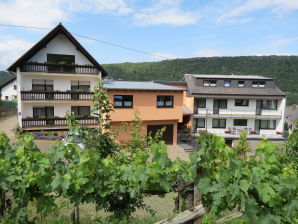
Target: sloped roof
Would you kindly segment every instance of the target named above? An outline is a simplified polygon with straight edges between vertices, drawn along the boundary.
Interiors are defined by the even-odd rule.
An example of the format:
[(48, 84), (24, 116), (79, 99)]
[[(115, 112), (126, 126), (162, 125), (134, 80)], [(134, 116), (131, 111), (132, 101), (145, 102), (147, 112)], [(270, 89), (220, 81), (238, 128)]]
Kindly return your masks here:
[(22, 64), (23, 63), (27, 61), (32, 57), (59, 34), (64, 34), (77, 48), (95, 67), (101, 71), (103, 76), (107, 76), (107, 72), (104, 69), (89, 53), (74, 37), (61, 23), (58, 25), (45, 36), (30, 49), (16, 61), (6, 70), (16, 72), (16, 68)]
[[(189, 92), (191, 96), (199, 95), (206, 96), (234, 96), (261, 97), (265, 96), (268, 97), (284, 97), (287, 95), (277, 87), (276, 86), (269, 88), (237, 88), (231, 87), (227, 88), (223, 87), (213, 87), (197, 86), (196, 84), (196, 80), (197, 76), (195, 75), (191, 75), (187, 74), (186, 76), (185, 74), (185, 80), (187, 83), (187, 87)], [(244, 78), (247, 76), (243, 76)]]
[(262, 76), (254, 75), (228, 75), (210, 74), (187, 74), (185, 75), (190, 75), (195, 77), (198, 78), (202, 78), (219, 79), (249, 79), (266, 80), (273, 80), (273, 78), (266, 77)]
[(107, 81), (109, 82), (105, 82), (103, 88), (118, 90), (116, 89), (123, 90), (153, 90), (172, 91), (183, 91), (187, 89), (172, 86), (166, 85), (161, 84), (152, 82), (130, 81)]
[(13, 73), (12, 72), (0, 71), (0, 89), (4, 88), (3, 87), (16, 79), (16, 75)]

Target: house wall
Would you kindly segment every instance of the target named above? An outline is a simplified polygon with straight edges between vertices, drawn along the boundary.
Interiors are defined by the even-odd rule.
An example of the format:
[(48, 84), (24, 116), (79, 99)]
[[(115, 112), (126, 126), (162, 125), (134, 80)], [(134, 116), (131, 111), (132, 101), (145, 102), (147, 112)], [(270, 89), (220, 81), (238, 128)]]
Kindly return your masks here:
[[(134, 91), (112, 90), (108, 90), (109, 98), (113, 104), (113, 95), (133, 95), (133, 108), (114, 108), (114, 112), (111, 113), (111, 119), (116, 122), (118, 121), (122, 122), (123, 121), (131, 121), (135, 116), (135, 112), (138, 111), (142, 120), (144, 121), (151, 120), (149, 121), (156, 120), (177, 120), (182, 123), (183, 113), (183, 91), (176, 92), (172, 91)], [(157, 108), (156, 103), (158, 95), (170, 95), (174, 96), (174, 108)]]
[(14, 80), (14, 81), (4, 86), (1, 90), (1, 99), (4, 100), (6, 99), (6, 96), (8, 96), (8, 100), (12, 100), (16, 98), (17, 96), (17, 90), (14, 89), (14, 85), (17, 85), (17, 80)]
[(71, 106), (90, 106), (92, 110), (93, 106), (93, 103), (91, 102), (80, 101), (72, 102), (58, 102), (52, 101), (50, 102), (41, 102), (27, 103), (23, 103), (22, 108), (22, 112), (23, 118), (29, 117), (33, 117), (33, 108), (36, 107), (43, 107), (50, 106), (54, 107), (54, 116), (61, 117), (65, 117), (65, 116), (67, 112), (71, 112)]
[[(206, 98), (206, 108), (198, 108), (198, 114), (194, 114), (194, 118), (206, 118), (205, 124), (208, 124), (203, 128), (199, 129), (207, 129), (208, 132), (214, 133), (218, 135), (224, 135), (224, 131), (227, 129), (232, 129), (236, 128), (238, 134), (243, 128), (252, 129), (256, 129), (255, 124), (255, 119), (262, 120), (276, 120), (276, 128), (273, 130), (265, 129), (261, 129), (259, 135), (276, 135), (276, 131), (283, 132), (284, 122), (284, 115), (285, 111), (286, 99), (275, 98), (278, 100), (277, 110), (262, 110), (262, 115), (257, 117), (255, 116), (256, 110), (256, 105), (257, 99), (249, 99), (249, 106), (235, 106), (235, 98), (231, 99), (227, 99), (227, 109), (219, 109), (219, 115), (213, 115), (213, 104), (214, 98)], [(212, 120), (217, 118), (226, 119), (226, 128), (212, 128)], [(234, 119), (247, 119), (247, 126), (234, 126)], [(264, 101), (269, 98), (264, 97)]]
[(54, 54), (75, 55), (75, 63), (81, 65), (92, 64), (72, 43), (64, 34), (59, 34), (52, 40), (48, 43), (46, 47), (42, 49), (31, 58), (28, 62), (37, 62), (42, 63), (47, 62), (47, 53)]
[[(173, 124), (173, 145), (176, 145), (177, 143), (177, 120), (165, 120), (167, 121), (161, 120), (149, 120), (151, 121), (146, 120), (148, 121), (143, 121), (142, 124), (143, 129), (142, 129), (141, 133), (144, 137), (147, 133), (147, 126), (150, 125), (160, 125)], [(121, 144), (125, 144), (126, 143), (131, 139), (130, 132), (121, 130), (120, 127), (123, 126), (123, 122), (112, 122), (111, 124), (114, 129), (118, 130), (120, 135), (119, 136), (117, 139), (117, 142)]]
[(85, 76), (87, 77), (82, 76), (78, 76), (74, 75), (70, 76), (54, 76), (50, 74), (46, 75), (48, 76), (44, 76), (33, 74), (27, 74), (22, 76), (22, 84), (21, 91), (28, 91), (32, 90), (32, 80), (35, 79), (49, 80), (53, 80), (53, 83), (54, 91), (64, 91), (71, 90), (71, 81), (90, 81), (90, 88), (92, 91), (96, 85), (97, 87), (99, 79), (99, 76), (89, 77), (91, 76)]

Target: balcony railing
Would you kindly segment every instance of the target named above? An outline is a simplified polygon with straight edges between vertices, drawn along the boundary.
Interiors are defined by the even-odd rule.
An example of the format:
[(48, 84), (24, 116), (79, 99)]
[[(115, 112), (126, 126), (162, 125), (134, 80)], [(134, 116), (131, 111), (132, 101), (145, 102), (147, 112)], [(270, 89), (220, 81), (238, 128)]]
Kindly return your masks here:
[(21, 99), (25, 101), (28, 100), (28, 101), (41, 100), (87, 100), (92, 100), (93, 92), (68, 92), (50, 91), (21, 91)]
[(204, 116), (208, 115), (217, 116), (236, 117), (241, 116), (241, 117), (260, 116), (266, 116), (270, 117), (271, 116), (275, 116), (279, 117), (282, 116), (282, 111), (280, 110), (261, 110), (257, 109), (253, 110), (252, 109), (248, 110), (228, 109), (212, 108), (213, 109), (205, 108), (194, 108), (194, 114), (196, 115), (200, 115)]
[[(46, 127), (66, 127), (67, 125), (67, 119), (65, 118), (61, 118), (57, 117), (59, 118), (26, 118), (22, 119), (22, 127), (25, 128)], [(75, 119), (78, 120), (79, 124), (82, 125), (96, 125), (97, 123), (96, 119), (93, 117), (79, 117)]]
[(42, 63), (28, 62), (30, 63), (25, 63), (21, 65), (21, 72), (32, 72), (51, 73), (59, 73), (78, 74), (87, 74), (98, 75), (99, 71), (96, 67), (87, 65), (72, 65), (52, 64)]

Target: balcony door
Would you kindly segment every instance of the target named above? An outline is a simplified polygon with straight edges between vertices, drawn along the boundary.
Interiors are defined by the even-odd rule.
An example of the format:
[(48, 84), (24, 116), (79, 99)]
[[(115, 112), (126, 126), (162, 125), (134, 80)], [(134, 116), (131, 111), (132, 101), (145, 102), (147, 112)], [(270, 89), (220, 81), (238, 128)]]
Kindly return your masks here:
[(51, 72), (56, 73), (54, 72), (61, 73), (73, 73), (75, 72), (75, 68), (74, 66), (70, 66), (75, 64), (75, 57), (74, 55), (70, 55), (52, 54), (47, 54), (48, 72)]
[[(54, 107), (36, 107), (34, 108), (33, 109), (33, 117), (36, 118), (50, 118), (54, 116)], [(54, 120), (52, 119), (46, 119), (46, 125), (54, 125)]]
[(256, 115), (261, 115), (262, 113), (262, 100), (257, 100), (256, 103)]

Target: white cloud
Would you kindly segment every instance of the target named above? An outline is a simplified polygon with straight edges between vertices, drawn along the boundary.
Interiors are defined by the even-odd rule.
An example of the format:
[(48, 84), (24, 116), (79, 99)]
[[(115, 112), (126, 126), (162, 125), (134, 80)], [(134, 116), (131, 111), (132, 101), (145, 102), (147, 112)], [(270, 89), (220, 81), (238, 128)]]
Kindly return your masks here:
[(194, 54), (194, 56), (201, 57), (209, 57), (218, 56), (222, 56), (222, 52), (216, 49), (208, 48), (204, 49), (201, 49), (197, 50)]
[(124, 15), (133, 11), (129, 8), (125, 2), (125, 0), (12, 0), (10, 1), (0, 2), (0, 23), (3, 23), (15, 25), (21, 25), (43, 27), (51, 27), (59, 22), (65, 21), (69, 20), (69, 18), (73, 13), (77, 12), (100, 13), (118, 15)]
[(182, 10), (180, 6), (181, 0), (162, 0), (158, 1), (156, 0), (151, 7), (141, 9), (133, 15), (134, 24), (141, 26), (156, 25), (166, 24), (167, 25), (177, 25), (177, 26), (181, 25), (194, 24), (199, 20), (199, 16), (195, 13), (189, 12)]
[(47, 27), (51, 26), (59, 21), (63, 21), (67, 19), (67, 13), (61, 9), (64, 0), (13, 0), (11, 1), (0, 2), (0, 22), (10, 24), (17, 25), (38, 26), (43, 27)]
[(297, 10), (298, 8), (298, 1), (296, 0), (246, 0), (240, 2), (242, 3), (238, 5), (231, 10), (222, 14), (218, 19), (218, 21), (221, 21), (232, 18), (239, 17), (243, 16), (249, 12), (264, 9), (271, 9), (272, 12), (277, 14), (280, 15), (286, 12), (293, 10)]
[(33, 42), (23, 41), (25, 40), (16, 39), (10, 36), (6, 36), (2, 35), (0, 37), (0, 56), (1, 54), (0, 61), (0, 69), (5, 69), (11, 64), (15, 61), (24, 53), (31, 47), (33, 46)]
[(134, 10), (130, 9), (124, 0), (68, 0), (70, 11), (81, 12), (102, 13), (110, 13), (114, 15), (125, 15), (130, 13)]
[(290, 45), (291, 44), (298, 41), (298, 37), (281, 37), (283, 38), (279, 38), (274, 40), (270, 43), (270, 47), (275, 49)]

